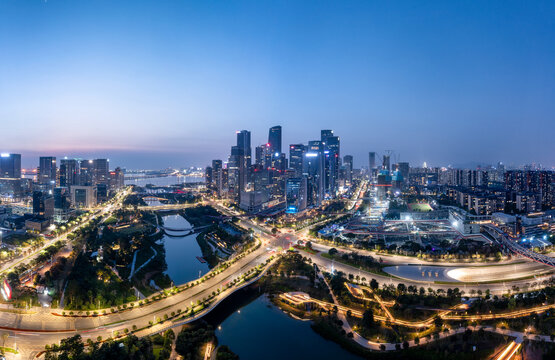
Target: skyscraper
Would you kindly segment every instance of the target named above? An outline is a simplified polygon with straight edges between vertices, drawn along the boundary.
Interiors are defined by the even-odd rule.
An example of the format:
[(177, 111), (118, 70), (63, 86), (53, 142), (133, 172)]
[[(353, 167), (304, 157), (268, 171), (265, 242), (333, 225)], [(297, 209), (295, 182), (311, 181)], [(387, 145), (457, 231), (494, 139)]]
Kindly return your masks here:
[(402, 175), (404, 183), (405, 182), (409, 181), (408, 180), (409, 175), (410, 167), (408, 162), (399, 162), (397, 165), (397, 169), (400, 173)]
[(383, 155), (383, 169), (386, 170), (390, 171), (391, 170), (390, 155)]
[(322, 141), (309, 141), (306, 153), (304, 154), (303, 171), (303, 176), (307, 176), (307, 205), (312, 206), (320, 206), (320, 205), (324, 198), (324, 146)]
[(0, 156), (0, 178), (14, 178), (18, 179), (21, 178), (21, 154), (2, 153)]
[(369, 172), (372, 176), (374, 173), (374, 171), (372, 170), (376, 169), (376, 153), (374, 152), (369, 152)]
[(306, 209), (307, 205), (307, 177), (296, 177), (294, 178), (290, 178), (286, 180), (286, 208), (285, 212), (289, 214), (293, 214), (297, 213)]
[(222, 195), (223, 185), (223, 167), (222, 160), (213, 160), (212, 163), (212, 177), (213, 187), (216, 191), (218, 195)]
[(324, 147), (324, 153), (325, 157), (324, 166), (324, 175), (325, 179), (324, 181), (325, 191), (330, 197), (334, 197), (337, 190), (337, 184), (339, 179), (340, 147), (340, 138), (333, 135), (333, 130), (321, 130), (321, 141)]
[(237, 132), (237, 147), (239, 150), (240, 156), (237, 160), (241, 162), (239, 165), (239, 173), (240, 179), (239, 183), (240, 185), (239, 192), (246, 189), (247, 185), (250, 181), (250, 175), (249, 171), (252, 163), (251, 158), (251, 135), (250, 131), (243, 130)]
[(79, 185), (79, 180), (80, 182), (79, 176), (80, 172), (79, 161), (76, 159), (69, 159), (65, 158), (61, 159), (60, 166), (60, 187), (69, 187), (73, 185)]
[(80, 160), (79, 165), (79, 185), (84, 186), (92, 186), (94, 182), (94, 161), (92, 160)]
[(281, 154), (282, 150), (282, 127), (280, 126), (274, 126), (269, 129), (268, 143), (272, 154)]
[(297, 177), (301, 176), (303, 171), (303, 158), (306, 148), (306, 146), (302, 144), (291, 144), (290, 146), (289, 163), (289, 167), (294, 170), (296, 178)]
[(234, 145), (231, 149), (231, 153), (228, 162), (228, 189), (231, 196), (239, 200), (240, 193), (244, 188), (245, 184), (244, 179), (245, 168), (244, 167), (244, 157), (243, 148)]
[(56, 185), (57, 175), (56, 157), (39, 157), (39, 163), (38, 180), (39, 184), (44, 185)]
[(47, 219), (51, 219), (54, 214), (54, 209), (55, 203), (53, 195), (47, 192), (37, 191), (33, 191), (33, 213), (35, 216), (39, 216), (43, 217)]
[(326, 191), (332, 198), (335, 197), (338, 187), (340, 164), (340, 138), (337, 136), (331, 136), (327, 138), (326, 146), (327, 172), (327, 176)]
[(353, 156), (349, 155), (345, 155), (343, 159), (343, 163), (345, 171), (345, 181), (347, 186), (349, 186), (352, 184), (353, 170)]
[(103, 184), (108, 186), (110, 182), (109, 167), (109, 159), (95, 159), (93, 162), (93, 169), (94, 167), (93, 174), (94, 184)]

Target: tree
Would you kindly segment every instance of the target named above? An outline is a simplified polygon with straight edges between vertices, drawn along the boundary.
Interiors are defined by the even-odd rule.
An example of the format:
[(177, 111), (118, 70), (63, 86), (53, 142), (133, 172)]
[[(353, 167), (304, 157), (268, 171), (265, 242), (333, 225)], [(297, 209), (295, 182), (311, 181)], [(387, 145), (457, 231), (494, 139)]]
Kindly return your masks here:
[(216, 360), (238, 360), (239, 356), (234, 353), (230, 350), (228, 346), (224, 345), (221, 346), (217, 348)]
[(443, 324), (443, 320), (440, 316), (436, 316), (434, 319), (434, 325), (437, 326), (435, 327), (439, 329), (441, 328)]
[(329, 249), (328, 254), (331, 256), (333, 256), (337, 254), (338, 252), (338, 250), (334, 248), (330, 248), (332, 249)]
[(371, 328), (374, 324), (374, 319), (373, 312), (370, 308), (363, 313), (362, 322), (361, 321), (362, 326), (366, 328), (367, 329)]
[(370, 286), (372, 290), (377, 290), (379, 288), (379, 284), (375, 279), (371, 279)]

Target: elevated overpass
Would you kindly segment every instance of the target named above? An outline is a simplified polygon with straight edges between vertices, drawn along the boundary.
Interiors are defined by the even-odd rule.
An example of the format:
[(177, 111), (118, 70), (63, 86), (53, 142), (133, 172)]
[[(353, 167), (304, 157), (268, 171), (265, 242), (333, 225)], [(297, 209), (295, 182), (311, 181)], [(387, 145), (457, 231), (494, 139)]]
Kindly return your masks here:
[(550, 257), (542, 254), (539, 254), (522, 246), (517, 243), (515, 239), (497, 227), (493, 225), (489, 224), (483, 224), (482, 228), (486, 233), (499, 242), (505, 246), (512, 252), (525, 257), (536, 262), (543, 264), (548, 266), (555, 267), (555, 258)]

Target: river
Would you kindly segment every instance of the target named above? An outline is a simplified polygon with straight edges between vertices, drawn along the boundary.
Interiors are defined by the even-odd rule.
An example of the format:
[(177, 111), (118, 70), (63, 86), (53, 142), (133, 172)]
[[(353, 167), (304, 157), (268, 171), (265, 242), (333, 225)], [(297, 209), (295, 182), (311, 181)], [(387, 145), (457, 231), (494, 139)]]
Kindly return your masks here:
[[(165, 234), (163, 238), (166, 255), (166, 261), (168, 268), (166, 272), (176, 285), (182, 284), (195, 279), (199, 278), (199, 272), (204, 275), (209, 269), (208, 264), (200, 262), (196, 257), (202, 257), (202, 252), (196, 240), (197, 233), (183, 237), (172, 237)], [(180, 215), (167, 215), (162, 217), (165, 225), (171, 228), (180, 229), (186, 229), (192, 227), (190, 223)], [(170, 235), (174, 232), (167, 231)], [(177, 232), (174, 234), (180, 234), (183, 232)]]
[(171, 185), (189, 183), (200, 182), (204, 182), (205, 179), (201, 177), (187, 176), (167, 176), (163, 177), (143, 178), (131, 180), (125, 180), (125, 185), (135, 185), (145, 187), (148, 183), (156, 186), (167, 186)]
[[(249, 302), (233, 308), (237, 309), (231, 314), (227, 313), (225, 318), (216, 328), (216, 334), (219, 344), (226, 345), (243, 360), (254, 360), (263, 359), (267, 360), (300, 359), (319, 359), (324, 360), (328, 359), (357, 360), (361, 358), (341, 348), (337, 343), (327, 340), (312, 330), (310, 321), (302, 321), (294, 319), (272, 304), (266, 296), (260, 296)], [(223, 306), (232, 307), (232, 304), (222, 304)], [(237, 297), (246, 295), (238, 293)]]

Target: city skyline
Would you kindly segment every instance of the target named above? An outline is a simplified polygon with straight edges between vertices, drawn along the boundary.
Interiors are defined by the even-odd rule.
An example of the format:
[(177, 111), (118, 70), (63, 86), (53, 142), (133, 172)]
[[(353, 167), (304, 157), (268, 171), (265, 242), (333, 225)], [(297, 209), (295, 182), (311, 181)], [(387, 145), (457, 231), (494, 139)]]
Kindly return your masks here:
[(24, 3), (7, 1), (0, 3), (0, 47), (5, 55), (0, 60), (0, 116), (10, 129), (10, 136), (2, 139), (2, 152), (21, 153), (24, 167), (35, 167), (40, 156), (110, 157), (116, 166), (151, 168), (205, 166), (211, 159), (224, 157), (237, 129), (252, 131), (252, 144), (264, 143), (269, 126), (282, 125), (284, 145), (302, 143), (319, 138), (319, 129), (334, 129), (342, 138), (342, 153), (353, 155), (355, 168), (365, 164), (368, 152), (394, 149), (402, 161), (439, 166), (502, 162), (517, 165), (535, 162), (553, 168), (555, 145), (551, 138), (555, 130), (553, 94), (555, 51), (550, 43), (555, 34), (553, 3), (522, 4), (509, 2), (489, 2), (485, 4), (451, 4), (436, 2), (411, 7), (365, 3), (337, 4), (284, 3), (263, 5), (251, 2), (214, 5), (191, 3), (146, 4), (97, 2), (93, 4), (58, 1)]

